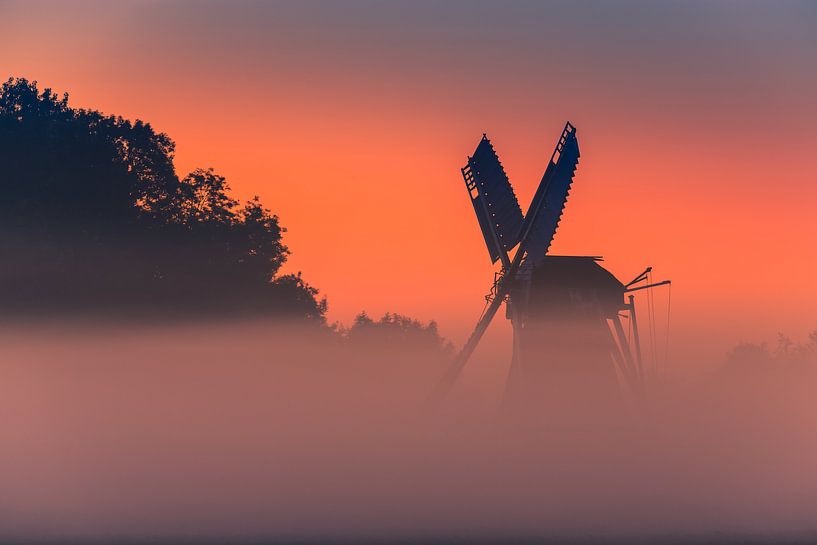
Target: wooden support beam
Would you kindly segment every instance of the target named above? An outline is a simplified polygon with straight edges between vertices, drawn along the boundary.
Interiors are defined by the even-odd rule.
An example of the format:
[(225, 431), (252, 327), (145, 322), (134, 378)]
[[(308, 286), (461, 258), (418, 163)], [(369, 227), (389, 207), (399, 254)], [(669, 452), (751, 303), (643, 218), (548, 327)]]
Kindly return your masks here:
[(644, 374), (642, 362), (642, 356), (638, 326), (634, 301), (634, 296), (630, 295), (628, 305), (633, 332), (633, 336), (637, 367), (639, 375), (643, 381)]

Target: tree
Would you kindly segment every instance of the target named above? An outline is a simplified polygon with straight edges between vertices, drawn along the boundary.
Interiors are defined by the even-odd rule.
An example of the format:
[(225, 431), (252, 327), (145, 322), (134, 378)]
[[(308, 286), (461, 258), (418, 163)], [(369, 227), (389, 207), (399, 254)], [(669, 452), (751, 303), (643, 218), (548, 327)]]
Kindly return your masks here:
[(356, 316), (351, 328), (346, 333), (347, 338), (354, 343), (379, 343), (390, 346), (398, 350), (419, 350), (436, 352), (448, 355), (454, 348), (439, 334), (437, 323), (433, 320), (426, 324), (412, 318), (395, 313), (386, 313), (377, 321), (370, 318), (364, 311)]
[(257, 198), (242, 204), (231, 196), (227, 180), (210, 169), (198, 169), (179, 179), (173, 163), (175, 144), (166, 134), (155, 131), (150, 124), (69, 106), (68, 94), (59, 95), (23, 78), (9, 78), (0, 89), (0, 247), (10, 264), (0, 271), (0, 292), (5, 303), (0, 310), (111, 309), (214, 313), (249, 312), (298, 316), (323, 321), (327, 303), (298, 275), (277, 276), (289, 254), (278, 219)]
[(785, 334), (778, 333), (777, 343), (774, 349), (770, 350), (766, 343), (756, 344), (741, 342), (728, 353), (721, 369), (725, 373), (733, 375), (767, 373), (775, 373), (806, 370), (817, 371), (817, 330), (808, 335), (808, 339), (804, 342), (795, 341)]

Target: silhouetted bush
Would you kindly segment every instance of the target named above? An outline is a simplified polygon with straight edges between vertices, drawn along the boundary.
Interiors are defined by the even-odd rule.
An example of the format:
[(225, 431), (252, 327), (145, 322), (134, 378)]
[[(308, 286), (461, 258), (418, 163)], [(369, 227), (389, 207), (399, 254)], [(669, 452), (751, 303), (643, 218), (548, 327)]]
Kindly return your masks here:
[(387, 313), (378, 320), (371, 319), (364, 311), (356, 316), (352, 326), (344, 333), (347, 339), (352, 343), (382, 344), (396, 350), (419, 350), (430, 351), (449, 355), (453, 350), (452, 344), (440, 336), (436, 322), (432, 320), (427, 324), (406, 316), (395, 313)]
[(740, 343), (728, 354), (721, 370), (725, 374), (736, 376), (742, 375), (765, 376), (772, 374), (796, 374), (802, 372), (817, 373), (817, 329), (809, 334), (808, 338), (802, 342), (795, 341), (783, 334), (778, 334), (776, 346), (771, 351), (766, 343)]

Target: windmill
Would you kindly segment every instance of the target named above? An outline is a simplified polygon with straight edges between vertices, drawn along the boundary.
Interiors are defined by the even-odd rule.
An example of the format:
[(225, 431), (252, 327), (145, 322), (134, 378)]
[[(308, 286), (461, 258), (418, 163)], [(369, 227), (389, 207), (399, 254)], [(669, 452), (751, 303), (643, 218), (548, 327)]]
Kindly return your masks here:
[[(625, 299), (628, 292), (666, 284), (670, 281), (650, 283), (651, 267), (625, 285), (599, 264), (602, 258), (594, 256), (555, 256), (548, 253), (562, 215), (580, 155), (575, 126), (567, 122), (563, 130), (526, 214), (522, 212), (509, 180), (489, 139), (484, 135), (461, 172), (492, 262), (502, 262), (486, 301), (486, 307), (474, 330), (437, 385), (432, 395), (432, 402), (441, 400), (452, 387), (503, 303), (507, 305), (506, 315), (514, 326), (512, 359), (505, 395), (506, 403), (521, 399), (543, 398), (565, 387), (564, 377), (569, 377), (570, 387), (577, 386), (591, 392), (616, 395), (622, 382), (632, 391), (639, 391), (644, 376), (633, 295)], [(628, 319), (633, 342), (625, 334), (621, 315)]]

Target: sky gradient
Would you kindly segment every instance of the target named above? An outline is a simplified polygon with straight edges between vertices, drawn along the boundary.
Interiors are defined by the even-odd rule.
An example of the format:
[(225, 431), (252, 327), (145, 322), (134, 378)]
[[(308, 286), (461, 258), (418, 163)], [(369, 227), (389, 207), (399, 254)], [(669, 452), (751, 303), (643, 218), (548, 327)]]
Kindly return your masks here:
[[(493, 274), (459, 171), (484, 131), (492, 139), (525, 210), (566, 119), (577, 125), (582, 156), (565, 214), (551, 250), (554, 254), (603, 255), (608, 268), (625, 282), (651, 264), (657, 277), (673, 279), (673, 342), (696, 354), (718, 354), (740, 340), (763, 340), (783, 331), (798, 337), (817, 327), (817, 57), (817, 4), (805, 2), (572, 3), (500, 2), (265, 2), (149, 1), (46, 3), (0, 1), (0, 73), (28, 78), (71, 96), (73, 105), (146, 120), (176, 140), (178, 173), (211, 166), (227, 178), (239, 198), (257, 195), (281, 218), (292, 255), (286, 269), (300, 272), (329, 298), (329, 319), (348, 323), (360, 309), (375, 315), (395, 311), (440, 322), (442, 331), (460, 345), (478, 316)], [(666, 291), (655, 292), (663, 328)]]

